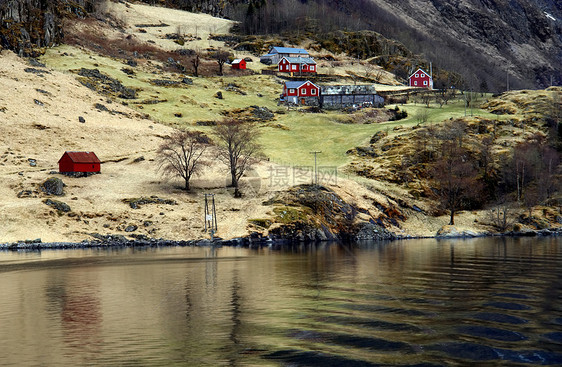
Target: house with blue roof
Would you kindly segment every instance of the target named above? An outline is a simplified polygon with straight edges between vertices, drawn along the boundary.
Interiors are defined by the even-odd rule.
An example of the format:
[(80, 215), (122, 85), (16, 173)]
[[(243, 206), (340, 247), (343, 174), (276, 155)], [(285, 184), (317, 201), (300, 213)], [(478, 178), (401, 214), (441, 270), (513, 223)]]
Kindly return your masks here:
[(260, 62), (269, 65), (276, 65), (280, 62), (283, 57), (297, 57), (306, 58), (310, 57), (309, 53), (304, 49), (300, 48), (280, 47), (273, 47), (267, 54), (260, 57)]

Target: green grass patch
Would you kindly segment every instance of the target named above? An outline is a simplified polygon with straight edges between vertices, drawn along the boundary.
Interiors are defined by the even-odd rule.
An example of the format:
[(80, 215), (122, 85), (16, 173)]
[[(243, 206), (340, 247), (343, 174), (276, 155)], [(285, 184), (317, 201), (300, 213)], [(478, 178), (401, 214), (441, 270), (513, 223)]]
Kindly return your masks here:
[[(254, 105), (266, 107), (273, 111), (280, 110), (276, 101), (282, 89), (282, 82), (273, 76), (259, 75), (200, 78), (192, 78), (193, 84), (180, 87), (170, 87), (154, 85), (150, 81), (154, 79), (165, 79), (178, 80), (190, 76), (177, 73), (161, 72), (152, 73), (155, 64), (141, 65), (147, 61), (139, 60), (140, 66), (132, 68), (136, 75), (129, 76), (120, 69), (128, 67), (124, 60), (101, 56), (72, 46), (63, 45), (49, 50), (41, 59), (49, 66), (66, 72), (82, 68), (97, 69), (111, 77), (117, 79), (127, 87), (138, 89), (138, 98), (134, 100), (126, 100), (130, 107), (149, 116), (152, 120), (173, 126), (201, 130), (209, 134), (211, 128), (196, 126), (196, 121), (216, 121), (223, 118), (222, 112)], [(353, 115), (334, 112), (319, 114), (298, 112), (294, 110), (288, 111), (284, 114), (276, 114), (276, 119), (260, 125), (261, 135), (259, 139), (265, 155), (275, 162), (283, 165), (313, 167), (315, 157), (309, 152), (322, 151), (318, 156), (318, 166), (337, 167), (347, 164), (351, 159), (345, 153), (354, 147), (367, 144), (372, 135), (381, 130), (385, 130), (392, 134), (397, 126), (407, 128), (420, 123), (418, 116), (420, 112), (427, 112), (427, 124), (437, 123), (447, 120), (465, 116), (464, 102), (459, 94), (456, 99), (441, 108), (432, 102), (430, 109), (421, 104), (398, 105), (399, 109), (408, 111), (408, 117), (402, 120), (389, 122), (368, 124), (349, 124), (337, 123), (346, 120), (353, 120)], [(497, 119), (498, 116), (477, 108), (472, 108), (472, 115)], [(230, 84), (235, 84), (245, 95), (224, 89)], [(165, 102), (154, 104), (143, 104), (141, 101), (160, 100)], [(223, 100), (214, 97), (219, 90), (223, 94)], [(485, 99), (481, 98), (473, 104), (478, 107)], [(467, 109), (466, 114), (470, 116), (471, 110)], [(275, 127), (281, 124), (283, 128)], [(396, 107), (392, 105), (386, 108)]]

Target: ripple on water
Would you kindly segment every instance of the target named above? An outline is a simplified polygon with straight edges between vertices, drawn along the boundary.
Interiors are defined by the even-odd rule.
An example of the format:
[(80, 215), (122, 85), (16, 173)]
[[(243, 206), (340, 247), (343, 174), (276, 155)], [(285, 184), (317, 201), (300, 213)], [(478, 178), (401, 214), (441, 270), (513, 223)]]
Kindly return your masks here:
[(339, 345), (352, 348), (374, 350), (388, 352), (413, 353), (414, 349), (410, 344), (403, 342), (387, 340), (386, 339), (338, 333), (320, 332), (309, 330), (293, 330), (289, 335), (295, 339), (326, 343)]
[(291, 350), (282, 350), (271, 353), (264, 356), (264, 359), (280, 361), (290, 365), (301, 366), (337, 366), (362, 367), (379, 366), (379, 364), (375, 364), (370, 362), (345, 358), (346, 357), (323, 353), (289, 349)]
[(530, 299), (530, 297), (529, 296), (517, 293), (498, 293), (493, 295), (506, 298), (521, 299)]
[(484, 304), (484, 306), (489, 306), (502, 309), (511, 310), (530, 310), (531, 308), (530, 306), (517, 303), (507, 302), (489, 302)]
[(481, 320), (486, 321), (491, 321), (499, 323), (514, 324), (521, 324), (528, 323), (528, 320), (514, 316), (500, 313), (482, 312), (484, 313), (479, 313), (472, 316), (472, 318)]
[(508, 330), (501, 329), (474, 325), (464, 326), (457, 328), (458, 332), (463, 334), (490, 339), (505, 341), (519, 341), (528, 339), (527, 337), (519, 333)]
[(500, 358), (498, 354), (493, 348), (479, 344), (469, 343), (441, 343), (439, 344), (432, 345), (425, 347), (425, 350), (432, 350), (445, 353), (453, 357), (474, 361), (486, 361)]
[(325, 323), (330, 323), (340, 325), (352, 325), (363, 328), (380, 330), (401, 332), (405, 331), (409, 332), (418, 333), (425, 331), (426, 330), (412, 324), (392, 322), (379, 320), (352, 317), (334, 316), (326, 316), (328, 317), (323, 317), (321, 321)]
[(543, 365), (562, 365), (562, 355), (557, 353), (540, 350), (525, 350), (521, 351), (517, 350), (511, 350), (497, 349), (496, 351), (502, 360), (518, 363), (538, 364)]
[(551, 341), (557, 343), (562, 344), (562, 332), (551, 332), (543, 335), (543, 336), (547, 338)]

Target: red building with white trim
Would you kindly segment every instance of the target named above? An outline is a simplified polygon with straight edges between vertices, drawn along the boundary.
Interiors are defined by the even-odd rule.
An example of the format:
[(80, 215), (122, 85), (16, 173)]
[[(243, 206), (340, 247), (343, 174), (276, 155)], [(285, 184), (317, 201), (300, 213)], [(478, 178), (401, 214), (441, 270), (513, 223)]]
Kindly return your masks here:
[(283, 57), (280, 61), (278, 65), (278, 72), (284, 72), (300, 74), (311, 73), (317, 73), (317, 65), (315, 61), (311, 58), (295, 57)]
[(291, 81), (285, 83), (281, 97), (283, 101), (287, 103), (291, 103), (304, 105), (308, 105), (312, 104), (314, 105), (318, 104), (319, 97), (320, 93), (320, 88), (313, 83), (309, 81)]
[(419, 67), (409, 78), (409, 86), (411, 87), (415, 87), (433, 89), (433, 80), (431, 75), (430, 75), (420, 68)]
[(237, 59), (233, 60), (231, 65), (232, 69), (245, 70), (246, 68), (246, 61), (243, 59)]

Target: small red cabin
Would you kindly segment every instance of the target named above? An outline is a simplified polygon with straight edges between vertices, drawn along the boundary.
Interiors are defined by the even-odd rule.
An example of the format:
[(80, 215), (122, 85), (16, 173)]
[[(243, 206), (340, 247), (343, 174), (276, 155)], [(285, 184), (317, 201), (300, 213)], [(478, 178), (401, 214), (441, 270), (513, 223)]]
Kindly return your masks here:
[(59, 166), (59, 173), (85, 172), (98, 173), (101, 171), (101, 163), (100, 161), (94, 152), (88, 152), (67, 151), (63, 155), (58, 162)]
[(415, 71), (409, 78), (409, 86), (412, 87), (417, 87), (424, 88), (433, 89), (433, 81), (431, 75), (430, 75), (420, 68)]
[(232, 69), (246, 70), (246, 61), (243, 59), (234, 59), (232, 63)]

